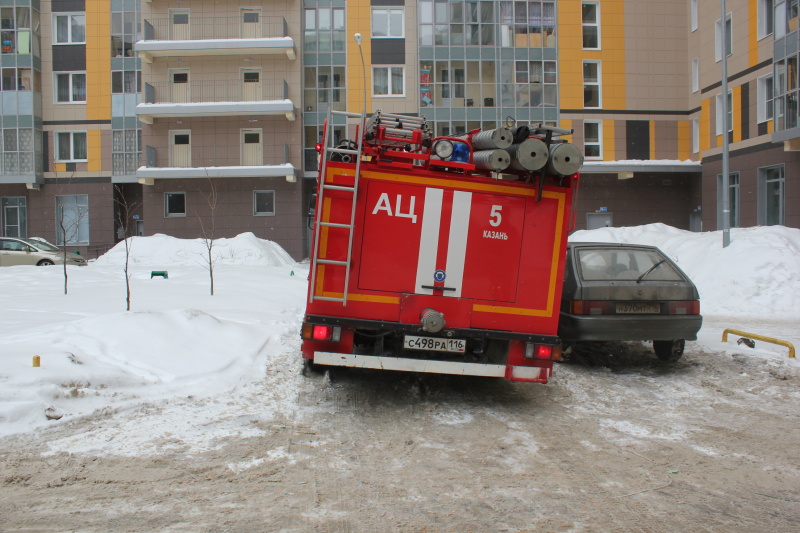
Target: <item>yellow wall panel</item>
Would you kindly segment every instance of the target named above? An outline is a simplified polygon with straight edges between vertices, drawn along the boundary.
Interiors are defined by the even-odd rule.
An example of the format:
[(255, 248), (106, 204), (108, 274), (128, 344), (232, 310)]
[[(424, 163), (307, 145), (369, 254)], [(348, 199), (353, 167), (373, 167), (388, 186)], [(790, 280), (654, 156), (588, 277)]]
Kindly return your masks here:
[(710, 113), (711, 99), (704, 99), (701, 104), (700, 129), (700, 149), (701, 153), (706, 150), (710, 149), (711, 126), (710, 121)]
[[(370, 0), (347, 0), (346, 21), (348, 31), (347, 40), (345, 44), (347, 52), (347, 112), (361, 113), (364, 104), (364, 96), (366, 88), (366, 107), (368, 112), (372, 109), (371, 68), (371, 7)], [(361, 51), (353, 38), (354, 33), (360, 33), (362, 36)], [(406, 87), (406, 94), (417, 92), (416, 87)], [(362, 67), (362, 51), (364, 63)]]
[(102, 171), (102, 134), (100, 130), (91, 130), (87, 132), (87, 146), (88, 154), (87, 171)]
[(87, 120), (111, 120), (110, 60), (110, 44), (111, 40), (110, 25), (110, 2), (100, 0), (86, 1), (86, 53), (87, 97), (88, 102), (86, 116)]

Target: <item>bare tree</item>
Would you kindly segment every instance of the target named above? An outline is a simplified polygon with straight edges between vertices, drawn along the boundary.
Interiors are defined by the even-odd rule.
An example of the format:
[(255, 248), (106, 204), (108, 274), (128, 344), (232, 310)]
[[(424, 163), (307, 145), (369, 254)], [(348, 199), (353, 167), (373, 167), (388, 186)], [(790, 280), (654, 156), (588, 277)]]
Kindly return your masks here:
[(200, 191), (207, 203), (209, 210), (209, 214), (206, 221), (203, 216), (198, 215), (202, 236), (201, 237), (206, 248), (206, 252), (204, 259), (209, 272), (210, 282), (210, 294), (214, 296), (214, 263), (213, 250), (215, 237), (216, 223), (216, 212), (218, 205), (218, 193), (216, 184), (212, 178), (208, 177), (209, 188), (208, 193)]
[(116, 222), (125, 246), (125, 259), (124, 270), (126, 286), (126, 310), (131, 311), (131, 287), (130, 282), (131, 276), (129, 268), (130, 255), (134, 237), (131, 233), (131, 228), (132, 212), (136, 210), (141, 204), (138, 202), (131, 202), (125, 194), (119, 185), (115, 185), (115, 193), (114, 197)]

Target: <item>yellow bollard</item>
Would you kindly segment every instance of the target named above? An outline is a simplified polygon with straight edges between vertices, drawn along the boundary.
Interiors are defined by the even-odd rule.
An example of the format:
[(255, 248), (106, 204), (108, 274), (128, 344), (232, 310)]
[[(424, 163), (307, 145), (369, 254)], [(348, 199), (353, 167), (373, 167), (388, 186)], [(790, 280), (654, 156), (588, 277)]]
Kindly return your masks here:
[(38, 355), (34, 355), (36, 356), (33, 356), (32, 366), (35, 367), (40, 367), (40, 356)]
[(723, 331), (722, 342), (727, 342), (727, 338), (729, 333), (759, 340), (765, 342), (779, 345), (787, 347), (789, 350), (788, 358), (795, 358), (795, 347), (787, 341), (777, 339), (737, 330), (728, 328)]

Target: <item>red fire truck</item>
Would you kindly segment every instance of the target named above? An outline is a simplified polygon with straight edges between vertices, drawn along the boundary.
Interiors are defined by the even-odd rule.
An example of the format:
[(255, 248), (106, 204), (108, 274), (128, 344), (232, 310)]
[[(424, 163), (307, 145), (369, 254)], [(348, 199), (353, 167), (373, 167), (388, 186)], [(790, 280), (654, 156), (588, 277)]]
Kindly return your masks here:
[(583, 156), (575, 146), (559, 138), (572, 131), (542, 125), (508, 126), (456, 136), (433, 136), (425, 118), (376, 112), (371, 115), (330, 112), (358, 122), (355, 139), (333, 143), (331, 115), (326, 122), (320, 150), (320, 169), (314, 206), (314, 226), (307, 305), (302, 331), (302, 354), (307, 366), (324, 365), (447, 374), (503, 377), (510, 380), (546, 383), (561, 352), (557, 331), (567, 236)]

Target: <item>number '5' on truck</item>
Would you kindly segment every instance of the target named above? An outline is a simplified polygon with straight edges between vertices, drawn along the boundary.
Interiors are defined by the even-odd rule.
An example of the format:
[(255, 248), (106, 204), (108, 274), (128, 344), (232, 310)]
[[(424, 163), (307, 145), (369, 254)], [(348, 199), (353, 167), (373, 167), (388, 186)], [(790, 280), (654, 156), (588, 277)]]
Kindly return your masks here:
[[(331, 111), (325, 123), (316, 192), (313, 198), (313, 232), (307, 304), (302, 331), (302, 355), (307, 366), (321, 365), (460, 375), (501, 377), (509, 380), (546, 383), (562, 353), (557, 333), (567, 237), (573, 218), (575, 198), (583, 156), (576, 147), (560, 138), (572, 131), (543, 125), (502, 126), (489, 130), (475, 130), (460, 136), (433, 136), (425, 118), (376, 112), (370, 115)], [(349, 121), (354, 140), (333, 141), (334, 122)]]

